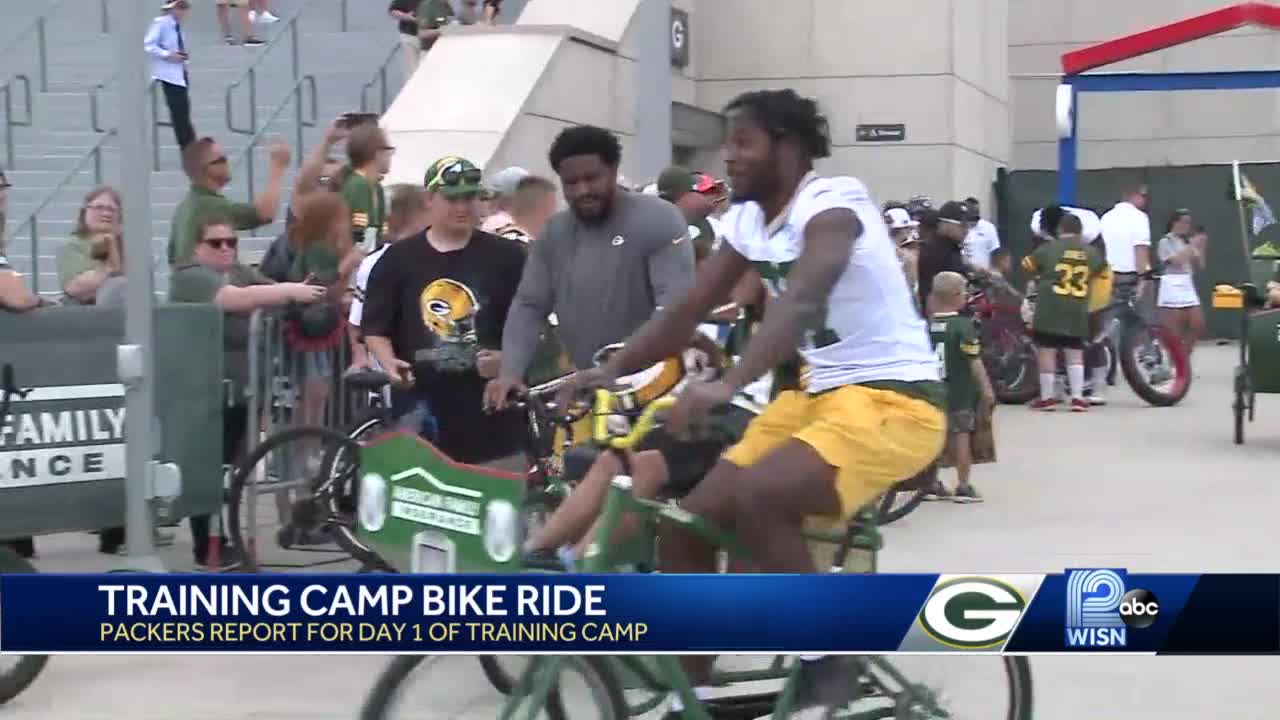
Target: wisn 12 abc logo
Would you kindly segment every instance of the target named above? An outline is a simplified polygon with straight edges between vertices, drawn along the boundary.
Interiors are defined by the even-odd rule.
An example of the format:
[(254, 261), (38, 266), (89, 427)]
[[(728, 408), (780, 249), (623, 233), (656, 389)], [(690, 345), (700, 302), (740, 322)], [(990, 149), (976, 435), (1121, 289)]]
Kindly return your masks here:
[(1092, 569), (1088, 570), (1069, 570), (1066, 575), (1066, 606), (1065, 639), (1067, 647), (1082, 648), (1124, 648), (1127, 644), (1127, 628), (1140, 629), (1150, 627), (1156, 620), (1160, 611), (1158, 599), (1151, 591), (1143, 589), (1126, 589), (1125, 570)]

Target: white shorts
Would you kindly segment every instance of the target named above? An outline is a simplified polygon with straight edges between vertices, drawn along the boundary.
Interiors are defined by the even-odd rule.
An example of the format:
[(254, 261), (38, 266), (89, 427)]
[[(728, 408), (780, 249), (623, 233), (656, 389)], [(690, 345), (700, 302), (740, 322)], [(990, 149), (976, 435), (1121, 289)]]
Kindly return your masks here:
[(1200, 305), (1200, 300), (1195, 288), (1192, 275), (1186, 274), (1166, 274), (1160, 280), (1157, 302), (1158, 307), (1173, 308), (1181, 308), (1196, 307)]

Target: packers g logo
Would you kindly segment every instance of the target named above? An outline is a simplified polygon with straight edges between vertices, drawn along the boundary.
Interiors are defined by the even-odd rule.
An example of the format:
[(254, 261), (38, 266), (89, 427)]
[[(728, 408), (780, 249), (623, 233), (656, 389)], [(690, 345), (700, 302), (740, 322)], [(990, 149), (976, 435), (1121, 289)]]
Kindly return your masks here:
[(476, 297), (468, 287), (452, 279), (439, 279), (428, 285), (423, 291), (420, 297), (420, 309), (424, 324), (442, 341), (460, 343), (476, 343), (475, 317), (480, 307)]
[(980, 577), (967, 577), (948, 581), (936, 587), (926, 601), (918, 617), (921, 626), (930, 637), (942, 644), (963, 649), (980, 649), (994, 647), (1004, 642), (1013, 631), (1026, 607), (1026, 602), (1017, 589), (999, 580)]

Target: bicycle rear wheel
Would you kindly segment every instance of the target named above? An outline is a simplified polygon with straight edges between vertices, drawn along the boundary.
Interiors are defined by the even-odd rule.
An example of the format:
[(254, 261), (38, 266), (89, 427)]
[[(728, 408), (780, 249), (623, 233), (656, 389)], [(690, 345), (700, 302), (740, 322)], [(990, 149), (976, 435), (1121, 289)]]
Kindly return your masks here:
[[(28, 688), (45, 668), (49, 658), (44, 655), (19, 655), (0, 658), (0, 705), (8, 702)], [(7, 547), (0, 546), (0, 574), (31, 574), (37, 572), (33, 565)]]
[[(250, 498), (246, 494), (260, 487), (251, 482), (256, 478), (267, 487), (282, 485), (297, 478), (308, 487), (312, 495), (292, 502), (290, 522), (300, 527), (316, 528), (327, 524), (327, 495), (333, 492), (334, 464), (341, 457), (358, 458), (359, 446), (345, 434), (325, 428), (304, 426), (287, 428), (270, 436), (234, 468), (230, 485), (227, 512), (227, 534), (234, 546), (242, 551), (246, 559), (244, 571), (256, 570), (256, 547), (249, 547), (244, 534), (249, 503), (258, 501), (257, 492)], [(377, 568), (385, 566), (381, 558), (359, 545), (344, 549), (362, 564)], [(321, 458), (317, 466), (307, 462), (307, 458)]]

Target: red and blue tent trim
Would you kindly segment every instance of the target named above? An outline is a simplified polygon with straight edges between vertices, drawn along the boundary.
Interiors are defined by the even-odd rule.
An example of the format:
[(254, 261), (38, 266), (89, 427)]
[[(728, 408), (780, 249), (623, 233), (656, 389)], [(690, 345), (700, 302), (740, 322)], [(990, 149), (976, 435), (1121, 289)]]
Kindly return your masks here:
[(1098, 68), (1246, 26), (1259, 26), (1280, 31), (1280, 7), (1261, 2), (1246, 2), (1065, 53), (1061, 58), (1063, 71), (1062, 84), (1071, 88), (1068, 129), (1059, 140), (1058, 201), (1065, 204), (1074, 202), (1076, 190), (1078, 135), (1078, 92), (1134, 92), (1227, 89), (1255, 89), (1280, 87), (1280, 71), (1264, 70), (1209, 72), (1087, 74)]

